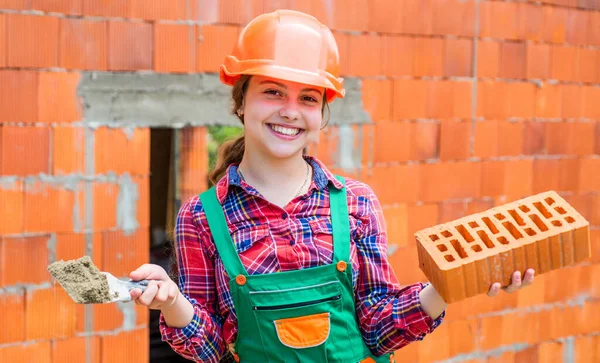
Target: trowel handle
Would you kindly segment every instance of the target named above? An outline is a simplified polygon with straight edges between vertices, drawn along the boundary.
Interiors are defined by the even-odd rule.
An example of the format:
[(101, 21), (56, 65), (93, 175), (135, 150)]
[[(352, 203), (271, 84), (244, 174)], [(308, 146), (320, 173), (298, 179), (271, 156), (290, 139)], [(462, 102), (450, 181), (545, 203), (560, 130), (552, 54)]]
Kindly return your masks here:
[(138, 281), (123, 281), (123, 283), (127, 284), (127, 287), (129, 291), (130, 291), (136, 288), (140, 289), (142, 292), (143, 293), (147, 287), (150, 281), (151, 280), (142, 280)]

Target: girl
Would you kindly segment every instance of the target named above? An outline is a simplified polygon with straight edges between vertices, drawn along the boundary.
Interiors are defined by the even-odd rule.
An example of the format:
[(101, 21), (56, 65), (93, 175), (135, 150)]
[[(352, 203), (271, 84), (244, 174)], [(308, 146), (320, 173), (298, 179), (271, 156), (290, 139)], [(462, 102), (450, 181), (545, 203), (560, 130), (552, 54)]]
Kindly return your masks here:
[[(353, 179), (335, 176), (320, 161), (303, 153), (308, 144), (317, 142), (328, 104), (337, 97), (344, 97), (343, 80), (338, 78), (339, 60), (337, 46), (330, 30), (312, 17), (298, 12), (284, 10), (256, 17), (241, 33), (232, 55), (227, 57), (221, 68), (221, 81), (232, 86), (233, 110), (244, 126), (244, 136), (222, 147), (218, 164), (211, 177), (215, 187), (186, 202), (178, 214), (176, 229), (176, 250), (179, 273), (179, 287), (160, 266), (145, 265), (130, 274), (133, 280), (154, 279), (145, 292), (132, 291), (132, 297), (137, 303), (162, 311), (160, 330), (164, 339), (182, 356), (198, 362), (217, 362), (229, 350), (238, 362), (390, 362), (394, 351), (431, 333), (441, 322), (445, 314), (446, 304), (432, 286), (418, 283), (401, 289), (386, 256), (387, 237), (381, 206), (370, 187)], [(518, 271), (506, 291), (511, 292), (533, 281), (533, 271), (528, 270), (522, 284)], [(498, 293), (501, 284), (495, 283), (488, 294), (492, 296)]]

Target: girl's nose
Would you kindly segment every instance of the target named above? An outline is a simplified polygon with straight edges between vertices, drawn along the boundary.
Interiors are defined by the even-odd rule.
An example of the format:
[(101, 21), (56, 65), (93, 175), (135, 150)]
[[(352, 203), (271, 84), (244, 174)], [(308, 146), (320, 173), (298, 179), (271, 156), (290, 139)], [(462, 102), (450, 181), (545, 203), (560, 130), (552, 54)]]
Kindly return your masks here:
[(281, 117), (288, 120), (295, 120), (299, 118), (300, 111), (299, 110), (299, 106), (297, 102), (291, 99), (288, 99), (282, 106), (279, 112), (280, 117)]

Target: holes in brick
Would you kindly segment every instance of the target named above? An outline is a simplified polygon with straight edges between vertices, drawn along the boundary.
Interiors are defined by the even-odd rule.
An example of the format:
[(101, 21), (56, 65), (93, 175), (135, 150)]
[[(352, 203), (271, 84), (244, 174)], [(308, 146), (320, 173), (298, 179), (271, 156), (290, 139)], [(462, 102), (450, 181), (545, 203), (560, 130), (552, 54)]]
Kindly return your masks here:
[(552, 216), (542, 203), (538, 202), (533, 202), (534, 206), (540, 211), (545, 218), (551, 218)]
[(565, 220), (569, 223), (574, 223), (575, 221), (575, 219), (571, 218), (573, 217), (568, 216), (564, 218), (566, 219)]
[(438, 244), (437, 246), (438, 250), (442, 252), (446, 252), (448, 250), (446, 245), (442, 244)]
[(448, 262), (452, 262), (455, 261), (454, 257), (451, 255), (446, 255), (444, 256), (445, 258)]
[(501, 220), (505, 219), (505, 216), (500, 213), (496, 213), (498, 214), (495, 214), (495, 218), (499, 220)]
[(472, 248), (473, 251), (477, 252), (481, 252), (482, 250), (481, 246), (477, 245), (473, 245)]
[(508, 211), (512, 218), (516, 221), (519, 226), (524, 226), (525, 224), (523, 220), (519, 214), (514, 210), (508, 210)]
[(552, 221), (552, 224), (557, 227), (563, 226), (562, 225), (562, 224), (559, 220), (556, 220)]
[(484, 231), (480, 230), (476, 232), (477, 233), (480, 239), (483, 241), (487, 248), (494, 248), (494, 244), (493, 243), (489, 237)]
[(476, 228), (480, 226), (476, 223), (478, 222), (473, 221), (471, 222), (469, 222), (469, 226), (472, 228)]
[(482, 219), (486, 225), (490, 230), (493, 234), (497, 234), (499, 232), (495, 225), (492, 222), (489, 217), (483, 217)]
[(452, 236), (452, 235), (449, 231), (445, 230), (446, 231), (442, 231), (441, 234), (445, 237), (447, 238)]
[(469, 243), (474, 242), (474, 238), (471, 235), (466, 229), (463, 225), (458, 225), (455, 227), (462, 237)]
[(536, 234), (534, 230), (530, 228), (525, 228), (525, 232), (530, 236), (534, 236)]
[(541, 231), (547, 231), (548, 229), (548, 228), (543, 222), (538, 215), (534, 214), (532, 214), (528, 216), (530, 217), (530, 218), (536, 225)]
[(556, 211), (562, 215), (566, 214), (567, 213), (565, 209), (559, 206), (558, 206), (554, 208)]
[(467, 255), (465, 251), (461, 245), (460, 244), (458, 240), (454, 239), (450, 241), (450, 242), (460, 258), (467, 258)]
[(430, 235), (429, 238), (432, 239), (430, 240), (434, 242), (440, 239), (439, 238), (437, 235), (433, 234), (434, 235)]
[(526, 213), (530, 211), (530, 210), (527, 206), (523, 205), (521, 205), (520, 207), (519, 205), (519, 209), (523, 212)]
[(547, 204), (551, 206), (555, 201), (550, 197), (548, 197), (544, 199)]
[(509, 243), (507, 239), (503, 236), (499, 236), (498, 239), (498, 240), (501, 244), (506, 245)]
[(523, 236), (511, 222), (505, 221), (507, 222), (503, 222), (504, 227), (508, 230), (515, 239), (519, 239), (523, 237)]

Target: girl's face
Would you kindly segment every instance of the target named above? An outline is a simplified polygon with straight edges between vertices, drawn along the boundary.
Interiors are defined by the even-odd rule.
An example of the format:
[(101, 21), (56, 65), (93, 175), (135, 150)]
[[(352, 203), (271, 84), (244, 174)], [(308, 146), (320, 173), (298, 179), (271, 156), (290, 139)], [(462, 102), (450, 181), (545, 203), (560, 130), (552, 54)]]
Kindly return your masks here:
[(260, 76), (254, 76), (250, 79), (241, 110), (244, 116), (245, 136), (246, 149), (252, 148), (262, 153), (266, 156), (278, 158), (288, 158), (302, 153), (303, 148), (312, 143), (317, 142), (322, 122), (323, 90), (314, 86)]

